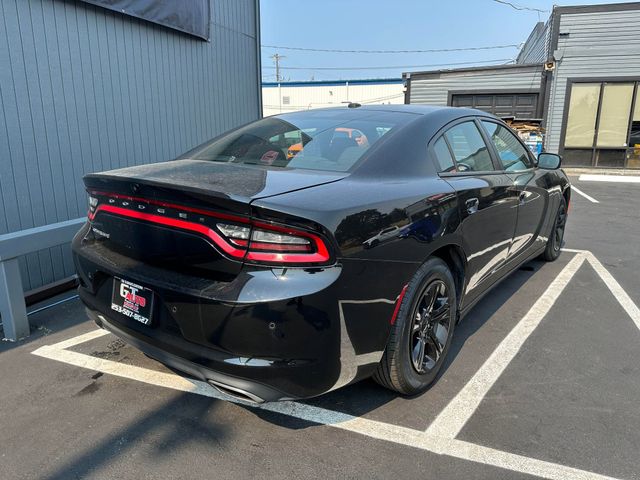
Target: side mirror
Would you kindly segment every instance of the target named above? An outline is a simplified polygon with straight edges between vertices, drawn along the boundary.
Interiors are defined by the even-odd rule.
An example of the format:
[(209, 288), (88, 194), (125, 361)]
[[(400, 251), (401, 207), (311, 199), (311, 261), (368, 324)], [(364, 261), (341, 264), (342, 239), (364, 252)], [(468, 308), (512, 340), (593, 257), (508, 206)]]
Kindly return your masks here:
[(551, 153), (540, 153), (538, 156), (537, 167), (549, 170), (554, 170), (560, 168), (562, 159), (559, 155)]

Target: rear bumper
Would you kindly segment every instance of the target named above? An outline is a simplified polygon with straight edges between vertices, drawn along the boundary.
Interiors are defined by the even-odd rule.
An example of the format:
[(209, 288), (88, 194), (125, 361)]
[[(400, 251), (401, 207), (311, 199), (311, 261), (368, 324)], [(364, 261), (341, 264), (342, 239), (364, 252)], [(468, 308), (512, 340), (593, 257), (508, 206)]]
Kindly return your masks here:
[[(295, 269), (247, 268), (231, 280), (217, 280), (173, 271), (144, 263), (110, 250), (102, 243), (86, 239), (84, 228), (74, 239), (72, 246), (74, 260), (80, 281), (78, 293), (94, 321), (162, 363), (244, 398), (256, 401), (268, 401), (314, 397), (357, 379), (357, 369), (343, 352), (354, 352), (336, 301), (342, 270), (341, 266), (311, 269)], [(154, 297), (151, 325), (145, 325), (111, 309), (111, 302), (114, 278), (127, 279), (152, 290)]]
[(173, 353), (160, 343), (151, 343), (149, 339), (144, 339), (127, 328), (117, 325), (105, 316), (94, 310), (87, 308), (87, 315), (100, 327), (109, 331), (152, 358), (169, 367), (211, 384), (227, 394), (241, 399), (258, 403), (291, 399), (287, 394), (269, 386), (261, 383), (220, 373)]

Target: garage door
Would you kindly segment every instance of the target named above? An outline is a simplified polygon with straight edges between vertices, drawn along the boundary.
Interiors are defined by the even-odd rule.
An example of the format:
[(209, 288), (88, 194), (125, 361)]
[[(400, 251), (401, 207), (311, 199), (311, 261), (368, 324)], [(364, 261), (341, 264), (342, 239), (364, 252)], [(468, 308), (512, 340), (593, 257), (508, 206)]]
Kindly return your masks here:
[(533, 93), (487, 94), (476, 93), (472, 94), (452, 94), (451, 101), (452, 106), (461, 107), (476, 108), (494, 114), (499, 117), (533, 118), (537, 118), (536, 109), (538, 98), (538, 93)]

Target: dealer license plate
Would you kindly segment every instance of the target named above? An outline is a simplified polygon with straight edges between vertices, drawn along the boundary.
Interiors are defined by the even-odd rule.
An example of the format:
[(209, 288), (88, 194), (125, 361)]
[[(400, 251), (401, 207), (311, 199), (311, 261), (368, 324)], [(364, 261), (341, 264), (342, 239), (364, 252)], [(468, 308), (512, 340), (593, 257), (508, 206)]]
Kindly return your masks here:
[(112, 299), (111, 309), (119, 313), (135, 320), (145, 325), (150, 325), (153, 307), (153, 302), (154, 296), (152, 291), (135, 283), (122, 279), (114, 278), (113, 282)]

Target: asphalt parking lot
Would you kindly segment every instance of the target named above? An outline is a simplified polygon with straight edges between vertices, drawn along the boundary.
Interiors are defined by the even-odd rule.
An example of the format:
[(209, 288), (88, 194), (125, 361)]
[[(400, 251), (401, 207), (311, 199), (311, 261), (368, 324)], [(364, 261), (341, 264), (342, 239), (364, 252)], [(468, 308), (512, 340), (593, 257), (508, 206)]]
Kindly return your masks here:
[[(640, 478), (640, 312), (636, 305), (640, 304), (640, 183), (609, 183), (571, 180), (586, 196), (573, 194), (563, 256), (551, 265), (535, 260), (517, 271), (485, 298), (457, 329), (453, 349), (439, 381), (425, 395), (402, 399), (368, 380), (307, 402), (268, 404), (260, 408), (229, 401), (205, 385), (179, 377), (87, 321), (77, 298), (31, 315), (34, 334), (26, 342), (0, 344), (0, 478), (5, 479), (56, 479), (91, 478), (107, 479), (286, 478), (407, 478), (472, 479), (533, 478), (571, 479)], [(70, 298), (71, 292), (44, 303)]]

